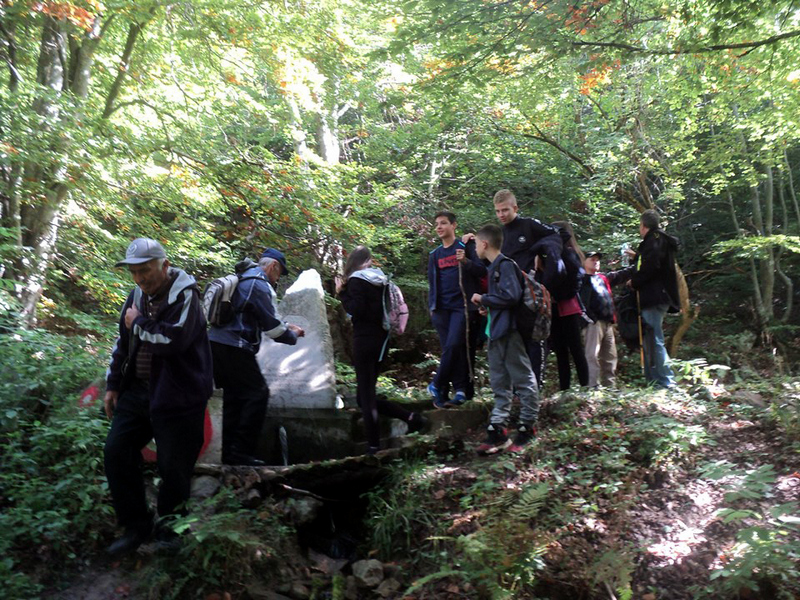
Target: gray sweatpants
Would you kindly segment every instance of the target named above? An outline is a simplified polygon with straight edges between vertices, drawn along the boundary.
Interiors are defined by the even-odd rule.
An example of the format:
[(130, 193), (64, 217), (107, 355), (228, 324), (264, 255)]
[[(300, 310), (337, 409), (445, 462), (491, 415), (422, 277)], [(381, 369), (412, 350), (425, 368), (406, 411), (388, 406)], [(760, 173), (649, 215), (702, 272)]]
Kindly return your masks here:
[(494, 396), (494, 406), (490, 419), (491, 423), (505, 425), (509, 418), (513, 394), (515, 390), (521, 402), (520, 420), (524, 423), (535, 423), (538, 417), (539, 403), (538, 387), (521, 335), (516, 330), (498, 339), (490, 340), (488, 350), (488, 356), (490, 383)]

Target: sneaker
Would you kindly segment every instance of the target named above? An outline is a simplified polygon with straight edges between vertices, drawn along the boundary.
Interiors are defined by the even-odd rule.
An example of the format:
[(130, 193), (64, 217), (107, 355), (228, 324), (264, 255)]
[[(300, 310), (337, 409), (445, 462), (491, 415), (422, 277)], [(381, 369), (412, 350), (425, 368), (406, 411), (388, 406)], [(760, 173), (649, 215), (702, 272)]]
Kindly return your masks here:
[(467, 401), (467, 397), (464, 391), (456, 391), (452, 400), (447, 400), (446, 405), (453, 407), (457, 407), (463, 405)]
[(484, 456), (496, 454), (501, 452), (511, 444), (507, 434), (507, 430), (499, 424), (490, 424), (487, 428), (487, 437), (478, 447), (476, 451), (480, 455)]
[(428, 430), (430, 423), (428, 419), (418, 413), (412, 413), (407, 422), (407, 434), (418, 433), (424, 433)]
[(520, 424), (516, 435), (514, 438), (513, 443), (508, 447), (508, 452), (515, 453), (521, 452), (527, 444), (529, 444), (536, 435), (536, 428), (531, 425), (524, 424)]
[(435, 408), (440, 409), (447, 408), (447, 404), (442, 398), (439, 389), (432, 383), (430, 383), (427, 388), (428, 392), (433, 399), (433, 404)]

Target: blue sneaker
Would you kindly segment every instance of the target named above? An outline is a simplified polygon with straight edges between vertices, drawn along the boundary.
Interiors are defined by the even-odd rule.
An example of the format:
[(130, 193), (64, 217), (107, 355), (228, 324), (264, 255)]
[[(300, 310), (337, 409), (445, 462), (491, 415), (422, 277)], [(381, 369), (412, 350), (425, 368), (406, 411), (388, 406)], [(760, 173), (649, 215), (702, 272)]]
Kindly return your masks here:
[(435, 408), (440, 409), (447, 408), (446, 402), (442, 399), (438, 388), (432, 383), (430, 383), (427, 388), (428, 392), (433, 399), (433, 404)]
[(453, 407), (457, 407), (463, 405), (467, 401), (467, 397), (464, 391), (456, 391), (452, 400), (447, 400), (446, 405)]

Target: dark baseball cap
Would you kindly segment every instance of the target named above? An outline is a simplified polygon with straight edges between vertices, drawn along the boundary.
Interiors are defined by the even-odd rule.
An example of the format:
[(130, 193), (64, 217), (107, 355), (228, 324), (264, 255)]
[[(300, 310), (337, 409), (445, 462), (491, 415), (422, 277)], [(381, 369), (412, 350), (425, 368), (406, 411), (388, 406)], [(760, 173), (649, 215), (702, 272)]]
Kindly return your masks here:
[(600, 252), (593, 251), (585, 254), (585, 258), (591, 258), (596, 257), (599, 259), (603, 257), (603, 254)]
[(131, 242), (126, 251), (125, 259), (117, 262), (115, 266), (142, 264), (154, 259), (161, 259), (166, 258), (166, 252), (159, 242), (148, 238), (137, 238)]
[(289, 274), (289, 270), (288, 270), (285, 257), (283, 253), (276, 249), (272, 248), (267, 248), (261, 253), (261, 258), (268, 258), (276, 260), (280, 263), (282, 268), (283, 274)]

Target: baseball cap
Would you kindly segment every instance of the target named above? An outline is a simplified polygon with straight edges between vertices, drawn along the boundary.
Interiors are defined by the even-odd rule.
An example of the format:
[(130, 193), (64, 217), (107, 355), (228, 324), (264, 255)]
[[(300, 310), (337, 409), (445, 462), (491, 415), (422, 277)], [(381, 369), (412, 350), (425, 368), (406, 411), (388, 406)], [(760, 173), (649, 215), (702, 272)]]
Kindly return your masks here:
[(137, 238), (131, 242), (126, 251), (125, 259), (119, 261), (114, 265), (118, 267), (126, 264), (131, 265), (141, 264), (154, 259), (166, 258), (166, 252), (159, 242), (148, 238)]
[(592, 251), (585, 254), (585, 258), (590, 258), (594, 257), (601, 258), (604, 256), (601, 252)]
[(280, 263), (282, 268), (283, 274), (290, 274), (286, 264), (286, 260), (284, 254), (278, 250), (273, 248), (267, 248), (261, 253), (261, 258), (270, 258), (275, 260)]

